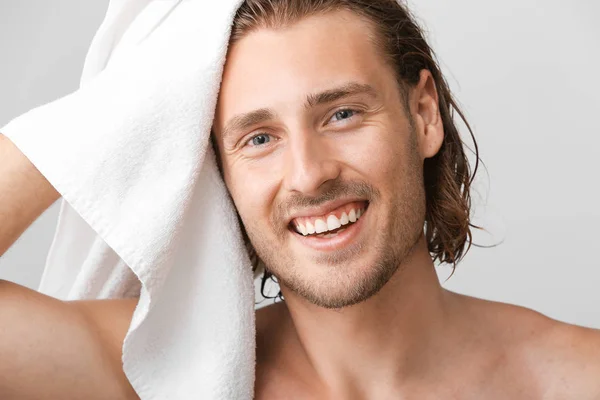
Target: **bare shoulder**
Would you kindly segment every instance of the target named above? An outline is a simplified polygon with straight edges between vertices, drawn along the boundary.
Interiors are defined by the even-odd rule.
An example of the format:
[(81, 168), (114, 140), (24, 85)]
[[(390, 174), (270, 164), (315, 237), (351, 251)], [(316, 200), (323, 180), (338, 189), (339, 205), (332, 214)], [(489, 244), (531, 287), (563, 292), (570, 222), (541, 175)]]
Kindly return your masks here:
[(540, 378), (551, 393), (556, 393), (557, 398), (575, 397), (579, 399), (600, 399), (600, 331), (557, 321), (553, 321), (550, 328), (539, 338), (535, 344), (530, 345), (532, 360), (538, 362)]
[(458, 295), (460, 306), (465, 308), (475, 323), (482, 327), (481, 332), (488, 336), (498, 350), (499, 358), (504, 361), (497, 366), (497, 370), (506, 369), (510, 371), (502, 371), (503, 375), (530, 381), (527, 390), (535, 390), (537, 396), (546, 399), (575, 398), (585, 400), (600, 399), (600, 330), (568, 324), (551, 318), (534, 310), (515, 305), (478, 299), (467, 296)]
[(89, 328), (95, 332), (103, 343), (121, 358), (121, 351), (124, 339), (131, 323), (131, 320), (139, 299), (135, 298), (127, 299), (95, 300), (76, 301), (66, 302), (78, 312), (88, 323)]
[(129, 400), (138, 398), (123, 372), (121, 359), (123, 338), (128, 330), (133, 312), (137, 303), (137, 299), (117, 300), (102, 300), (67, 302), (56, 299), (10, 282), (0, 280), (0, 368), (0, 398), (71, 399), (116, 399)]

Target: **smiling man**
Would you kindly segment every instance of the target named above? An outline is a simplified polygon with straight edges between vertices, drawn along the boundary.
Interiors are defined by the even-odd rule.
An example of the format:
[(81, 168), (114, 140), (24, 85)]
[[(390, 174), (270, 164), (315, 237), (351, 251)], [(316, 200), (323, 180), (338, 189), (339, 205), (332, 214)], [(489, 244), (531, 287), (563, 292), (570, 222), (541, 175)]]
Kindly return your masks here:
[(461, 296), (441, 288), (434, 267), (434, 259), (456, 264), (465, 253), (471, 236), (469, 218), (471, 172), (452, 116), (454, 111), (461, 115), (421, 32), (407, 10), (394, 0), (248, 0), (237, 13), (213, 128), (223, 174), (250, 241), (268, 273), (277, 277), (284, 301), (257, 311), (258, 371), (256, 390), (258, 399), (387, 399), (600, 398), (600, 339), (596, 331), (565, 325), (523, 308)]
[[(596, 331), (555, 321), (528, 309), (467, 297), (442, 289), (434, 269), (434, 260), (456, 264), (467, 251), (471, 236), (469, 190), (472, 174), (452, 115), (461, 115), (420, 29), (406, 9), (394, 0), (245, 0), (236, 16), (214, 121), (213, 138), (225, 182), (234, 201), (254, 253), (280, 284), (284, 301), (257, 311), (256, 399), (600, 399), (600, 334)], [(120, 363), (122, 346), (137, 299), (63, 302), (8, 282), (0, 282), (0, 398), (13, 399), (137, 399)], [(0, 254), (4, 252), (36, 217), (60, 195), (14, 145), (0, 134)]]

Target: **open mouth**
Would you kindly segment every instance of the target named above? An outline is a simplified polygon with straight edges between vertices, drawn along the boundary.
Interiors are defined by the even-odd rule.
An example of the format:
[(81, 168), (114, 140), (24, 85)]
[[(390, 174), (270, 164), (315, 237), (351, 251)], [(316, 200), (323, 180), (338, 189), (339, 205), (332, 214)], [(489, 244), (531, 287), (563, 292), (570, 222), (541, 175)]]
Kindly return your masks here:
[(357, 222), (364, 214), (368, 208), (369, 203), (366, 201), (359, 201), (346, 204), (323, 215), (302, 217), (296, 218), (290, 221), (289, 229), (299, 235), (306, 237), (331, 238), (336, 236)]

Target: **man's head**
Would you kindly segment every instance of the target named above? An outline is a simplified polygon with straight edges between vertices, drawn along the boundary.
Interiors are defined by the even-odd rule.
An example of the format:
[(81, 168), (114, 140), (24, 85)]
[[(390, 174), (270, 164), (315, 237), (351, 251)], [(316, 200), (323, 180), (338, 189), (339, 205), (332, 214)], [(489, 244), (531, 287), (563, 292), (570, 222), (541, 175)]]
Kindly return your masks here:
[(462, 256), (469, 232), (469, 167), (450, 112), (456, 106), (427, 45), (410, 15), (394, 0), (246, 0), (236, 16), (215, 118), (214, 132), (224, 178), (255, 252), (283, 286), (319, 306), (337, 308), (357, 303), (375, 294), (392, 276), (425, 232), (430, 253), (442, 261), (455, 262)]

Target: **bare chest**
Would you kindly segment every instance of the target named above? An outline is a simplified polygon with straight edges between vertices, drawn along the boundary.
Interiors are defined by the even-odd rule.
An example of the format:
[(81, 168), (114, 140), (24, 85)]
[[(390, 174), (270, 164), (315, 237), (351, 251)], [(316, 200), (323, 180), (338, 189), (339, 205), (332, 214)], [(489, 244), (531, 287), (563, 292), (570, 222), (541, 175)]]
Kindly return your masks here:
[(358, 400), (371, 400), (390, 399), (399, 400), (406, 399), (437, 400), (441, 399), (450, 400), (493, 400), (497, 399), (526, 400), (536, 399), (551, 400), (562, 398), (553, 390), (545, 389), (534, 379), (528, 376), (518, 376), (508, 371), (497, 371), (487, 376), (466, 376), (461, 368), (457, 368), (452, 379), (443, 379), (436, 382), (429, 379), (417, 380), (409, 382), (400, 387), (387, 387), (383, 384), (375, 385), (369, 388), (369, 395), (362, 391), (350, 392), (343, 395), (329, 392), (324, 387), (276, 370), (262, 370), (258, 368), (255, 392), (255, 399), (260, 400), (285, 399), (294, 400), (339, 400), (340, 398)]

